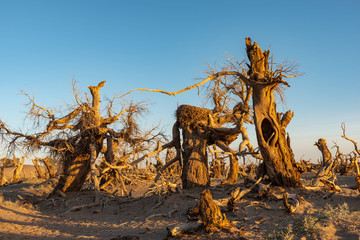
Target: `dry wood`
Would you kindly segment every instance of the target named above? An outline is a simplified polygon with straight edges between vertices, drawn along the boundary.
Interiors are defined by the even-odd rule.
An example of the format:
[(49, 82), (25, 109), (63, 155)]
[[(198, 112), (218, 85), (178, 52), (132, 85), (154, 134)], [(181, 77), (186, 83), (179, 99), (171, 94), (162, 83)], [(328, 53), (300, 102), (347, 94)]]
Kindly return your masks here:
[(47, 170), (49, 177), (50, 178), (55, 178), (56, 176), (55, 170), (51, 159), (49, 158), (42, 158), (44, 159), (40, 159), (40, 160), (45, 166)]
[(200, 223), (188, 223), (184, 224), (177, 226), (170, 230), (169, 228), (168, 231), (168, 235), (174, 237), (179, 237), (183, 234), (189, 232), (195, 231), (199, 229), (200, 228), (202, 224)]
[(95, 147), (95, 143), (91, 143), (89, 144), (90, 158), (90, 170), (91, 176), (94, 186), (94, 188), (95, 192), (99, 192), (100, 188), (99, 187), (99, 183), (97, 171), (96, 164), (97, 155)]
[[(73, 92), (76, 103), (73, 105), (69, 105), (69, 112), (61, 117), (57, 117), (53, 111), (36, 104), (34, 99), (24, 92), (29, 100), (29, 105), (30, 109), (27, 117), (38, 123), (45, 123), (43, 126), (43, 131), (29, 135), (20, 132), (12, 131), (5, 123), (0, 120), (0, 134), (10, 143), (9, 148), (13, 149), (18, 145), (22, 144), (29, 150), (45, 147), (50, 150), (50, 153), (64, 166), (60, 166), (63, 172), (52, 194), (55, 194), (58, 189), (64, 192), (75, 191), (80, 190), (91, 170), (94, 179), (94, 161), (100, 152), (105, 153), (105, 144), (107, 141), (107, 149), (105, 156), (111, 165), (115, 159), (114, 149), (118, 146), (122, 149), (134, 149), (133, 153), (129, 155), (129, 157), (135, 153), (146, 152), (148, 147), (152, 145), (156, 140), (162, 136), (161, 133), (155, 133), (153, 129), (149, 131), (142, 131), (139, 127), (136, 121), (136, 117), (146, 110), (143, 103), (124, 102), (120, 106), (121, 110), (115, 113), (112, 107), (116, 105), (114, 101), (122, 97), (117, 96), (111, 100), (105, 111), (100, 110), (100, 89), (105, 85), (104, 81), (95, 86), (88, 86), (91, 96), (85, 95), (84, 99), (80, 99), (74, 83), (73, 86)], [(117, 132), (107, 126), (117, 121), (123, 128)], [(56, 176), (47, 165), (50, 177)], [(109, 113), (105, 118), (101, 116), (102, 111)], [(93, 180), (96, 189), (98, 189), (97, 180)]]
[(347, 137), (345, 132), (346, 132), (345, 124), (343, 123), (341, 126), (343, 133), (342, 137), (347, 140), (353, 143), (355, 150), (358, 155), (360, 155), (360, 151), (357, 145), (357, 142), (352, 139), (351, 139)]
[(321, 180), (327, 180), (332, 176), (333, 164), (333, 160), (330, 152), (326, 144), (326, 140), (321, 138), (314, 144), (316, 145), (321, 152), (322, 154), (322, 160), (320, 168), (314, 179), (312, 181), (312, 186), (315, 187), (320, 186)]
[(222, 214), (218, 205), (214, 202), (211, 194), (209, 189), (205, 189), (201, 194), (200, 201), (200, 215), (204, 226), (206, 231), (208, 232), (219, 228), (221, 229), (231, 227), (231, 222), (226, 218), (225, 214)]
[(5, 177), (4, 171), (6, 166), (6, 162), (4, 158), (0, 159), (1, 166), (0, 167), (0, 186), (2, 186), (6, 184), (7, 182), (7, 181)]
[(174, 210), (176, 209), (170, 211), (166, 214), (154, 214), (149, 216), (145, 218), (145, 221), (151, 218), (158, 217), (167, 217), (171, 218), (173, 213), (174, 213), (178, 210)]
[(356, 175), (355, 180), (357, 184), (357, 188), (360, 193), (360, 170), (358, 160), (358, 158), (355, 154), (354, 165), (355, 163)]
[(342, 189), (338, 186), (332, 181), (330, 181), (326, 179), (320, 179), (321, 182), (325, 184), (323, 185), (329, 186), (332, 191), (338, 192), (342, 192)]
[(181, 160), (177, 157), (175, 157), (175, 158), (169, 161), (160, 169), (159, 169), (154, 181), (156, 182), (158, 181), (160, 177), (162, 172), (169, 167), (169, 166), (178, 161), (179, 161)]
[(355, 150), (356, 154), (354, 154), (354, 162), (356, 173), (355, 181), (357, 182), (357, 188), (359, 191), (360, 193), (360, 171), (358, 161), (358, 156), (360, 156), (360, 151), (357, 145), (357, 142), (352, 139), (348, 138), (345, 132), (346, 130), (344, 122), (341, 126), (341, 127), (343, 131), (343, 135), (342, 137), (347, 140), (353, 143)]
[(227, 203), (229, 210), (233, 210), (235, 206), (236, 203), (240, 201), (243, 197), (251, 191), (261, 182), (262, 178), (261, 176), (250, 188), (244, 189), (241, 191), (240, 192), (240, 188), (236, 188), (232, 193), (231, 191), (231, 195)]
[(38, 178), (44, 179), (45, 177), (45, 175), (42, 169), (39, 165), (39, 159), (37, 158), (33, 159), (32, 160), (33, 163), (38, 176)]
[(93, 203), (89, 204), (79, 205), (80, 206), (75, 206), (71, 208), (65, 212), (63, 213), (66, 214), (67, 214), (71, 212), (79, 211), (85, 208), (89, 208), (99, 205), (103, 203), (102, 201), (100, 201)]
[(22, 157), (21, 160), (15, 157), (15, 154), (14, 156), (14, 160), (13, 158), (14, 166), (12, 182), (16, 182), (20, 181), (20, 175), (23, 168), (23, 165), (25, 160), (25, 156)]
[(286, 112), (283, 118), (280, 118), (281, 114), (277, 113), (274, 95), (274, 91), (278, 90), (279, 83), (289, 86), (282, 78), (286, 76), (286, 70), (282, 67), (278, 67), (275, 71), (269, 68), (269, 51), (262, 51), (255, 41), (253, 44), (251, 38), (246, 38), (246, 42), (247, 54), (250, 62), (248, 74), (250, 78), (244, 82), (253, 88), (253, 93), (252, 97), (253, 101), (254, 117), (254, 121), (259, 148), (262, 156), (264, 160), (265, 172), (269, 177), (272, 183), (278, 185), (291, 187), (300, 186), (300, 174), (295, 166), (295, 162), (294, 155), (291, 148), (289, 135), (286, 133), (285, 129), (293, 116), (291, 111)]
[(295, 212), (295, 211), (299, 205), (300, 203), (300, 201), (295, 198), (291, 199), (293, 200), (293, 204), (289, 204), (288, 200), (289, 195), (287, 192), (283, 194), (283, 203), (287, 211), (287, 212), (291, 213)]

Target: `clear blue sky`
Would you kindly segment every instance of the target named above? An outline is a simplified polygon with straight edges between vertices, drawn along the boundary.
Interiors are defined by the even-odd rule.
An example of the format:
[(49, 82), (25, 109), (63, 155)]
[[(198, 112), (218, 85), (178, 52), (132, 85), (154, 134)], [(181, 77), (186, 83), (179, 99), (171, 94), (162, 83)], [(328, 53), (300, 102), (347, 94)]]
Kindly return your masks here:
[[(293, 110), (295, 115), (288, 128), (296, 158), (315, 159), (320, 158), (320, 153), (313, 145), (318, 138), (326, 138), (330, 147), (335, 140), (345, 152), (352, 151), (352, 146), (341, 139), (341, 123), (346, 122), (348, 136), (360, 142), (359, 77), (360, 57), (360, 0), (327, 1), (203, 1), (199, 0), (179, 1), (98, 1), (84, 0), (68, 1), (36, 0), (30, 1), (0, 0), (0, 79), (1, 83), (0, 106), (0, 118), (17, 130), (28, 127), (23, 122), (26, 98), (18, 94), (22, 89), (34, 95), (39, 104), (49, 107), (56, 107), (72, 100), (70, 83), (74, 75), (85, 92), (88, 86), (107, 80), (103, 93), (109, 96), (136, 88), (158, 88), (171, 91), (178, 90), (196, 82), (198, 78), (203, 78), (208, 64), (221, 63), (228, 53), (241, 60), (245, 58), (245, 37), (249, 36), (264, 49), (270, 49), (276, 61), (289, 60), (297, 63), (302, 76), (289, 81), (291, 88), (286, 90), (287, 106), (278, 106), (279, 111)], [(160, 122), (170, 132), (176, 106), (182, 104), (202, 105), (195, 89), (187, 93), (173, 97), (152, 93), (136, 93), (131, 96), (136, 100), (151, 100), (150, 112), (143, 119), (147, 126)], [(253, 126), (249, 126), (249, 132), (253, 132)]]

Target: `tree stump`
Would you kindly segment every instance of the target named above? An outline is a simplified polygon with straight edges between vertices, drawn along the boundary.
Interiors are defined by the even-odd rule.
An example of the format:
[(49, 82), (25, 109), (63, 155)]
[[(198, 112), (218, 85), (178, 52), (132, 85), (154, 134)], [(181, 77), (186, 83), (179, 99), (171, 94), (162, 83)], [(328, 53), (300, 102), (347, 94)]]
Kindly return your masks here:
[(320, 186), (322, 181), (320, 180), (328, 180), (331, 176), (332, 175), (333, 163), (332, 156), (326, 144), (326, 140), (322, 138), (320, 138), (314, 145), (318, 147), (322, 154), (322, 160), (320, 168), (318, 172), (312, 182), (312, 186), (315, 187)]
[(205, 189), (201, 194), (200, 201), (200, 214), (204, 227), (207, 232), (215, 230), (220, 229), (231, 227), (231, 222), (226, 218), (225, 214), (222, 214), (219, 207), (213, 200), (211, 193), (209, 189)]

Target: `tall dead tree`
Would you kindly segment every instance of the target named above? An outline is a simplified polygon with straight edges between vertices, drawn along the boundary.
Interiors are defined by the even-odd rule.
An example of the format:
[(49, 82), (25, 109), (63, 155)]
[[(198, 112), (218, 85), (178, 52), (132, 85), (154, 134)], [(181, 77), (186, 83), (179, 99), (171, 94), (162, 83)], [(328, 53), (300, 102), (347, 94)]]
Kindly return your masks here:
[[(99, 190), (99, 184), (97, 178), (96, 163), (98, 156), (102, 150), (107, 151), (106, 157), (110, 163), (112, 154), (114, 151), (112, 141), (120, 141), (126, 146), (130, 146), (140, 145), (145, 142), (149, 142), (157, 136), (152, 133), (154, 129), (144, 133), (139, 130), (134, 118), (146, 110), (141, 104), (126, 103), (120, 104), (121, 110), (116, 113), (113, 111), (114, 101), (123, 97), (115, 96), (108, 104), (106, 117), (101, 117), (100, 100), (100, 90), (105, 84), (105, 80), (96, 86), (88, 86), (91, 94), (91, 100), (86, 95), (86, 101), (81, 100), (74, 82), (73, 89), (76, 104), (71, 107), (71, 112), (62, 117), (57, 118), (51, 110), (40, 106), (35, 103), (34, 99), (25, 94), (29, 98), (30, 104), (30, 111), (28, 115), (31, 120), (35, 122), (45, 122), (46, 126), (44, 130), (38, 133), (28, 134), (13, 131), (0, 120), (0, 130), (3, 137), (8, 139), (10, 146), (15, 146), (21, 144), (31, 150), (38, 149), (44, 147), (50, 150), (51, 154), (60, 161), (63, 171), (58, 183), (53, 192), (54, 193), (58, 190), (65, 192), (80, 190), (90, 172), (95, 190)], [(121, 129), (116, 131), (108, 126), (111, 124)], [(107, 139), (107, 150), (104, 150), (104, 139)]]
[(273, 71), (269, 68), (269, 50), (263, 52), (256, 42), (252, 43), (251, 38), (245, 38), (247, 54), (250, 62), (248, 73), (249, 78), (245, 82), (253, 88), (253, 98), (254, 121), (259, 148), (264, 160), (265, 168), (265, 172), (269, 177), (272, 182), (278, 185), (292, 187), (300, 185), (300, 174), (296, 168), (294, 156), (290, 144), (290, 138), (285, 130), (295, 113), (290, 110), (283, 114), (277, 112), (274, 95), (274, 91), (278, 89), (279, 85), (282, 84), (289, 87), (288, 83), (283, 80), (284, 74), (284, 69), (279, 68)]
[[(289, 134), (285, 131), (294, 114), (291, 110), (283, 114), (277, 112), (274, 92), (281, 93), (282, 86), (290, 86), (283, 78), (293, 77), (297, 76), (292, 67), (279, 65), (274, 67), (272, 63), (269, 59), (270, 51), (262, 51), (255, 41), (253, 44), (250, 38), (245, 38), (247, 55), (250, 62), (247, 65), (247, 72), (245, 69), (227, 68), (222, 71), (213, 74), (202, 81), (196, 84), (176, 92), (168, 92), (160, 90), (142, 89), (135, 89), (129, 92), (136, 91), (147, 91), (158, 92), (170, 95), (178, 94), (206, 83), (206, 82), (218, 79), (223, 76), (234, 76), (237, 82), (242, 82), (252, 90), (252, 103), (255, 129), (260, 152), (262, 156), (264, 164), (264, 174), (268, 175), (272, 183), (278, 185), (291, 187), (300, 186), (300, 174), (295, 164), (294, 155), (291, 148)], [(194, 139), (194, 144), (185, 144), (190, 146), (189, 148), (198, 149), (199, 153), (196, 155), (195, 159), (200, 156), (205, 159), (205, 142), (198, 142)], [(221, 142), (217, 141), (217, 145), (227, 149), (229, 148)], [(193, 132), (192, 128), (187, 128), (187, 132)], [(241, 132), (238, 124), (237, 135)], [(186, 155), (191, 159), (192, 155)], [(184, 134), (186, 137), (191, 135)]]

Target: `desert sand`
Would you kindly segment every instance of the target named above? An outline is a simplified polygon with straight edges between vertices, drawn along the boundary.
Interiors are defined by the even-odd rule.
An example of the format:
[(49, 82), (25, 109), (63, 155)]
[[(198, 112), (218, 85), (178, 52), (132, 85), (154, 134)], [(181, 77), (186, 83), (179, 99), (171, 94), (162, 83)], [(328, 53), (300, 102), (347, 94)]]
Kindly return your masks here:
[[(175, 237), (168, 236), (168, 229), (190, 222), (187, 212), (189, 208), (195, 206), (202, 190), (185, 190), (147, 197), (143, 197), (144, 193), (153, 182), (145, 181), (132, 187), (132, 197), (117, 197), (102, 192), (96, 205), (93, 191), (84, 189), (80, 192), (69, 193), (62, 197), (46, 199), (56, 183), (56, 179), (45, 180), (36, 178), (29, 166), (24, 168), (26, 177), (19, 183), (6, 185), (0, 188), (0, 239), (172, 239), (356, 239), (360, 239), (360, 193), (351, 187), (355, 185), (354, 176), (338, 176), (338, 184), (344, 192), (337, 193), (324, 189), (320, 190), (286, 189), (276, 189), (301, 196), (304, 200), (293, 214), (286, 212), (282, 201), (267, 198), (261, 199), (255, 194), (249, 194), (237, 204), (234, 212), (225, 212), (227, 218), (233, 222), (237, 230), (224, 230), (208, 233), (201, 229)], [(245, 188), (242, 179), (236, 185), (222, 186), (219, 179), (213, 179), (210, 189), (214, 199), (220, 199), (228, 197), (228, 193), (236, 187)], [(72, 207), (90, 204), (90, 206), (76, 211), (71, 211)], [(308, 173), (302, 176), (305, 184), (312, 176)]]

